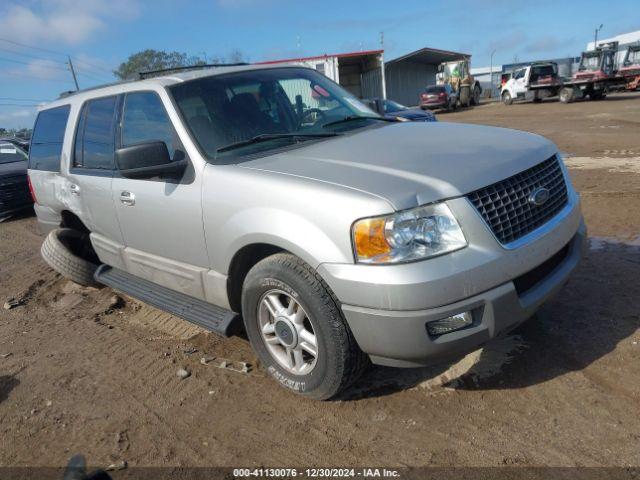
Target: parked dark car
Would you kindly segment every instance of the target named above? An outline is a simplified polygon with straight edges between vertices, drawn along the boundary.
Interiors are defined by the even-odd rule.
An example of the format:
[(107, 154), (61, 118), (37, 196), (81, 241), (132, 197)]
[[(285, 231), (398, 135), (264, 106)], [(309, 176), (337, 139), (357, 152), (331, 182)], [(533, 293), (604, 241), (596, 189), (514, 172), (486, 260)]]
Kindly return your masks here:
[(14, 214), (32, 207), (33, 203), (32, 197), (28, 186), (27, 167), (28, 156), (25, 150), (12, 141), (0, 139), (0, 221), (6, 220)]
[(370, 102), (371, 108), (387, 118), (424, 122), (433, 122), (437, 120), (434, 114), (429, 111), (424, 111), (418, 108), (407, 107), (392, 100), (386, 99), (375, 98), (368, 101)]
[(458, 101), (457, 95), (453, 90), (450, 85), (446, 84), (444, 85), (440, 85), (428, 86), (420, 96), (420, 106), (423, 110), (432, 109), (445, 109), (448, 111), (456, 110)]
[(30, 141), (27, 139), (19, 137), (11, 136), (13, 137), (0, 137), (0, 142), (6, 142), (11, 143), (17, 146), (21, 149), (28, 154)]

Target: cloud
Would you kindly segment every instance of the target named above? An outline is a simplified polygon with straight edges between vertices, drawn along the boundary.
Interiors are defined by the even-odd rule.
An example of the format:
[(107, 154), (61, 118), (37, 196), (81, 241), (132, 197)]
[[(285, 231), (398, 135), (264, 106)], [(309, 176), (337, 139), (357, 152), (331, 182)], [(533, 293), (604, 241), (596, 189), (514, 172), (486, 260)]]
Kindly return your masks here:
[(37, 111), (36, 107), (31, 107), (27, 108), (22, 108), (11, 111), (4, 111), (0, 115), (0, 127), (9, 129), (14, 128), (21, 128), (26, 127), (31, 128), (33, 125)]
[(80, 2), (68, 0), (37, 0), (28, 6), (15, 4), (0, 8), (0, 31), (4, 37), (20, 42), (32, 43), (49, 42), (77, 45), (88, 39), (94, 34), (105, 29), (108, 18), (135, 18), (139, 12), (138, 3), (134, 0), (85, 0)]

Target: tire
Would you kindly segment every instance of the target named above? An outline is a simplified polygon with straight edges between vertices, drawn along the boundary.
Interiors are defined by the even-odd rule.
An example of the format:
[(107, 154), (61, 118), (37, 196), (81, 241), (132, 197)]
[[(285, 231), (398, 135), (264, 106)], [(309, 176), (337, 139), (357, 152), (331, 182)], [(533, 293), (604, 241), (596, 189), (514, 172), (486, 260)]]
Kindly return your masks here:
[(480, 101), (481, 91), (480, 87), (476, 85), (473, 90), (473, 95), (471, 99), (471, 101), (472, 105), (476, 106), (480, 105)]
[(87, 234), (68, 228), (60, 228), (50, 232), (43, 242), (41, 249), (41, 254), (46, 263), (54, 270), (70, 280), (83, 286), (88, 286), (97, 287), (100, 285), (94, 280), (93, 276), (98, 266), (94, 257), (91, 261), (84, 259), (94, 255), (88, 254), (86, 244), (88, 241)]
[(573, 88), (568, 87), (564, 87), (560, 90), (559, 95), (559, 99), (561, 103), (571, 103), (574, 101), (575, 97), (575, 93)]
[(460, 92), (459, 97), (460, 105), (464, 107), (468, 107), (470, 106), (471, 98), (470, 87), (466, 86), (464, 86), (460, 88)]
[[(242, 294), (242, 310), (245, 327), (250, 343), (268, 373), (282, 385), (296, 393), (318, 400), (325, 400), (333, 397), (357, 380), (365, 370), (369, 363), (368, 357), (360, 350), (344, 318), (338, 301), (327, 285), (311, 267), (293, 254), (279, 253), (262, 260), (250, 270), (244, 282)], [(304, 323), (290, 324), (294, 329), (305, 329), (314, 335), (316, 356), (314, 361), (308, 352), (300, 373), (293, 373), (289, 368), (297, 368), (290, 350), (283, 346), (282, 339), (292, 338), (291, 334), (278, 335), (278, 323), (286, 325), (285, 309), (272, 309), (281, 313), (275, 317), (266, 304), (273, 306), (268, 300), (275, 295), (281, 307), (286, 308), (293, 299), (298, 304), (294, 307), (298, 313), (303, 309)], [(298, 331), (292, 344), (296, 349), (306, 341), (296, 339), (308, 338)], [(283, 359), (290, 365), (285, 367)]]
[(513, 99), (509, 91), (505, 91), (504, 93), (503, 91), (502, 98), (503, 104), (508, 105), (512, 105), (513, 103)]
[(590, 99), (593, 100), (602, 100), (606, 97), (606, 93), (602, 90), (595, 90), (590, 93)]

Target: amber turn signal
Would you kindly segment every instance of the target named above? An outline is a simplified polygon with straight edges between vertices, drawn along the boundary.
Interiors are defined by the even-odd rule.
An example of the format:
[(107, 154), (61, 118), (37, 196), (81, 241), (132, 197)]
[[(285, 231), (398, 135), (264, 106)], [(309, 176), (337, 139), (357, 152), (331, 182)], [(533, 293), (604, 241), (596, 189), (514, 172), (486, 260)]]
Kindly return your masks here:
[(355, 223), (353, 230), (354, 244), (357, 256), (360, 260), (372, 258), (382, 254), (387, 254), (391, 252), (391, 247), (387, 242), (385, 236), (385, 218), (374, 218), (372, 219), (364, 219)]

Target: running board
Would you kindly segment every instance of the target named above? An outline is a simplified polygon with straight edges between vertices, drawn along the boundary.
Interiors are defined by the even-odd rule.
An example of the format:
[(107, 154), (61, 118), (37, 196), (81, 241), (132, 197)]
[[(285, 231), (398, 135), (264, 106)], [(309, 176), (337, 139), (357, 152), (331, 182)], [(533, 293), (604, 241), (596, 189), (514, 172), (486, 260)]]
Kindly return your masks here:
[(234, 312), (182, 293), (173, 290), (104, 264), (95, 271), (94, 279), (98, 282), (190, 322), (205, 329), (226, 337), (231, 336), (235, 332), (234, 325), (238, 324), (239, 315)]

